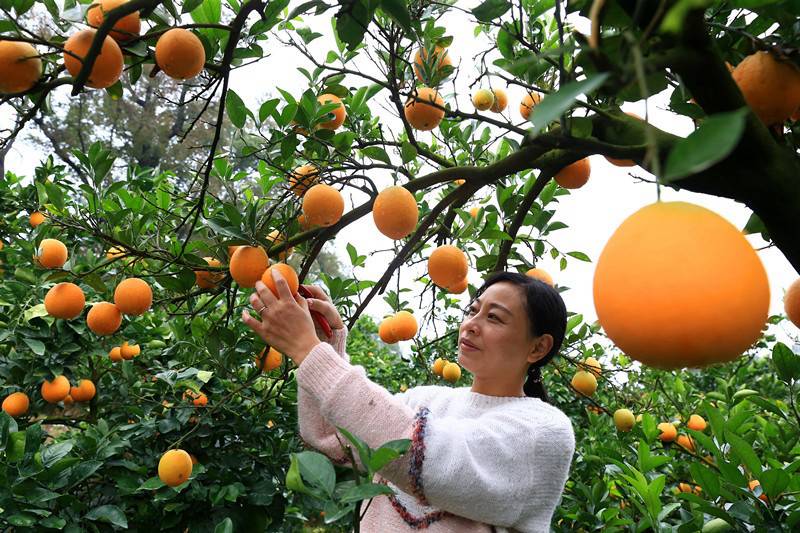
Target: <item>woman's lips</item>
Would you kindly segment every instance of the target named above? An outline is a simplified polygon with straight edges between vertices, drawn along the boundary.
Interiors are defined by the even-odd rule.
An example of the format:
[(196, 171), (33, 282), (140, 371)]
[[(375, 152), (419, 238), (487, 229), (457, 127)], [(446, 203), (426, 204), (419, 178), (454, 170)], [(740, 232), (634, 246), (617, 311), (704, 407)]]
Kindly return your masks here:
[(478, 348), (474, 345), (465, 340), (461, 340), (460, 344), (462, 348), (469, 350), (478, 350)]

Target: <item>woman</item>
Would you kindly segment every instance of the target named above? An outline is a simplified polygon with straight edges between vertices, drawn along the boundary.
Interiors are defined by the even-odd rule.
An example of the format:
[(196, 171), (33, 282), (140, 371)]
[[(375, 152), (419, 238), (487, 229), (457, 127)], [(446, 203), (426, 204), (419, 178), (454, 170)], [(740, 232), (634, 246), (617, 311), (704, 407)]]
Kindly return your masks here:
[[(375, 482), (385, 482), (397, 495), (374, 498), (360, 526), (367, 533), (428, 529), (433, 532), (548, 531), (554, 510), (561, 497), (574, 450), (574, 435), (570, 421), (558, 408), (548, 405), (539, 370), (558, 353), (566, 329), (566, 309), (558, 292), (545, 283), (520, 274), (504, 272), (490, 276), (476, 294), (459, 329), (458, 362), (475, 376), (471, 389), (423, 385), (395, 395), (367, 379), (363, 367), (351, 366), (344, 350), (347, 331), (336, 309), (320, 288), (308, 286), (315, 298), (292, 297), (286, 282), (276, 274), (278, 298), (260, 282), (250, 300), (261, 321), (244, 312), (243, 321), (273, 347), (290, 357), (297, 365), (299, 428), (305, 441), (338, 462), (347, 461), (341, 443), (349, 443), (334, 427), (343, 427), (374, 448), (394, 439), (412, 439), (411, 449), (405, 455), (383, 468)], [(308, 309), (321, 312), (334, 328), (332, 339), (321, 343)]]

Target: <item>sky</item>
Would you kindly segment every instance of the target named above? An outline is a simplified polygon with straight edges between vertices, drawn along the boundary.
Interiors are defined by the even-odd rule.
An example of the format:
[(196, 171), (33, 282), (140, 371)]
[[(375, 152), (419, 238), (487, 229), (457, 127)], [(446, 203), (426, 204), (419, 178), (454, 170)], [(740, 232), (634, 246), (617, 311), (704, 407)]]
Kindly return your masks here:
[[(569, 227), (552, 233), (549, 240), (563, 252), (575, 250), (585, 252), (594, 262), (613, 232), (625, 218), (642, 207), (657, 200), (654, 184), (637, 182), (630, 174), (653, 180), (652, 176), (638, 167), (620, 168), (607, 163), (602, 156), (591, 156), (592, 173), (587, 185), (567, 196), (560, 197), (556, 219), (567, 223)], [(296, 69), (309, 64), (301, 60), (293, 49), (271, 39), (265, 46), (270, 56), (256, 64), (233, 71), (231, 86), (256, 113), (260, 102), (277, 93), (277, 87), (291, 90), (297, 98), (308, 82)], [(485, 47), (485, 41), (472, 35), (472, 24), (466, 24), (462, 17), (442, 21), (454, 39), (450, 49), (453, 62), (458, 68), (454, 95), (449, 82), (443, 94), (449, 103), (458, 103), (459, 108), (471, 111), (469, 85), (478, 74), (473, 57)], [(588, 322), (596, 319), (592, 296), (594, 265), (570, 258), (568, 266), (563, 272), (547, 253), (536, 265), (550, 273), (558, 285), (570, 288), (561, 294), (569, 311), (583, 314)], [(669, 93), (665, 92), (644, 101), (624, 105), (622, 109), (645, 117), (646, 107), (651, 124), (672, 133), (686, 137), (693, 129), (689, 118), (677, 116), (667, 110)], [(782, 297), (785, 290), (797, 277), (797, 273), (776, 247), (758, 252), (767, 272), (771, 288), (770, 314), (783, 313)], [(661, 200), (693, 202), (713, 210), (739, 228), (743, 227), (752, 212), (744, 205), (722, 198), (662, 188)], [(338, 235), (335, 244), (343, 263), (349, 263), (345, 247), (351, 241), (363, 255), (368, 250), (363, 243), (369, 243), (369, 249), (382, 250), (392, 247), (392, 241), (376, 230), (370, 216), (366, 216)], [(7, 168), (19, 174), (31, 175), (36, 163), (48, 155), (36, 153), (32, 146), (18, 141), (6, 159)], [(311, 43), (311, 51), (320, 59), (335, 46), (328, 17), (306, 18), (307, 25), (325, 36)], [(365, 266), (353, 272), (360, 279), (379, 279), (393, 255), (386, 253), (379, 253), (369, 257)], [(401, 270), (401, 285), (421, 289), (423, 285), (412, 280), (425, 272), (423, 264)], [(380, 95), (373, 100), (373, 112), (383, 113), (388, 128), (399, 128), (399, 118), (386, 115), (385, 97)], [(517, 106), (523, 95), (522, 89), (513, 87), (508, 90), (510, 111), (514, 121), (518, 121)], [(389, 312), (389, 306), (378, 296), (366, 310), (377, 319)], [(584, 34), (589, 33), (589, 20), (572, 15), (569, 20)], [(780, 338), (797, 335), (796, 329), (785, 323), (776, 332)], [(375, 174), (373, 178), (379, 186), (392, 184), (389, 175)], [(473, 285), (480, 285), (480, 276), (473, 266), (468, 277)], [(767, 244), (758, 236), (747, 236), (757, 250)], [(8, 124), (10, 118), (7, 110), (0, 110), (0, 126)], [(366, 83), (350, 77), (343, 85), (360, 86)], [(476, 199), (491, 195), (487, 188), (476, 193)], [(346, 197), (346, 210), (353, 206), (352, 199)], [(462, 304), (467, 304), (467, 292), (461, 295)], [(368, 70), (368, 65), (361, 63), (354, 66)], [(359, 196), (354, 203), (359, 204), (365, 200)], [(466, 8), (478, 2), (464, 2)], [(421, 134), (423, 141), (431, 134)]]

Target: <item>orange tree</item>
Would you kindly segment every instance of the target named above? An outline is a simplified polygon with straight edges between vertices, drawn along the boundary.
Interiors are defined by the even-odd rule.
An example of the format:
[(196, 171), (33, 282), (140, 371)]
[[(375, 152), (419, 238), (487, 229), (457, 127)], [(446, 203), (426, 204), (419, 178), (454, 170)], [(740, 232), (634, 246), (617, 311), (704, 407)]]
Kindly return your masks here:
[[(175, 78), (189, 87), (186, 102), (205, 103), (184, 126), (183, 138), (199, 123), (212, 125), (212, 141), (198, 150), (190, 177), (134, 166), (114, 170), (114, 149), (97, 143), (71, 155), (70, 173), (48, 158), (27, 178), (8, 171), (2, 184), (2, 377), (0, 522), (18, 528), (134, 527), (277, 530), (308, 519), (357, 524), (363, 501), (374, 495), (353, 472), (299, 451), (291, 364), (263, 371), (252, 363), (262, 348), (234, 318), (268, 263), (284, 254), (304, 280), (327, 242), (350, 237), (354, 222), (369, 217), (394, 242), (389, 251), (348, 246), (353, 275), (319, 277), (352, 329), (351, 352), (389, 390), (440, 381), (429, 369), (438, 357), (451, 358), (469, 271), (481, 276), (504, 268), (527, 272), (545, 254), (561, 263), (590, 260), (582, 251), (561, 251), (552, 233), (567, 226), (557, 218), (559, 199), (589, 180), (588, 156), (600, 154), (619, 166), (640, 166), (661, 186), (731, 198), (754, 211), (744, 231), (759, 233), (800, 268), (800, 247), (794, 225), (800, 206), (797, 116), (800, 94), (796, 5), (775, 2), (486, 0), (468, 9), (449, 3), (351, 0), (339, 2), (131, 0), (57, 4), (32, 0), (0, 0), (0, 106), (14, 118), (0, 141), (2, 156), (31, 121), (49, 111), (49, 99), (95, 90), (125, 99), (143, 76)], [(798, 524), (798, 356), (766, 331), (767, 280), (751, 247), (713, 215), (687, 204), (663, 203), (650, 208), (615, 236), (598, 264), (595, 292), (599, 324), (571, 314), (563, 359), (546, 378), (554, 399), (574, 420), (580, 448), (554, 526), (561, 529), (790, 529)], [(299, 89), (270, 80), (279, 96), (252, 108), (237, 92), (233, 74), (280, 48), (287, 48), (309, 83)], [(694, 119), (696, 130), (684, 139), (620, 111), (620, 105), (667, 92), (670, 112)], [(398, 329), (359, 320), (378, 294), (395, 313), (411, 310), (420, 323)], [(473, 58), (457, 57), (457, 37), (447, 29), (467, 26), (483, 49)], [(409, 365), (370, 344), (408, 338), (415, 337)], [(328, 49), (318, 52), (320, 34), (303, 20), (311, 12), (332, 22)], [(611, 415), (620, 407), (642, 415), (632, 430), (614, 434)], [(438, 246), (428, 274), (414, 275), (420, 298), (410, 302), (404, 274), (428, 260)], [(358, 270), (372, 253), (386, 258), (384, 274), (365, 280)], [(256, 173), (237, 170), (232, 152), (259, 160)], [(571, 27), (578, 13), (591, 21), (587, 36)], [(243, 132), (233, 142), (221, 135), (227, 122)], [(787, 300), (787, 314), (798, 325), (798, 302)], [(727, 285), (703, 298), (698, 291), (718, 281)], [(115, 294), (128, 277), (138, 289)], [(389, 182), (407, 190), (381, 195)], [(700, 345), (679, 342), (687, 330)]]

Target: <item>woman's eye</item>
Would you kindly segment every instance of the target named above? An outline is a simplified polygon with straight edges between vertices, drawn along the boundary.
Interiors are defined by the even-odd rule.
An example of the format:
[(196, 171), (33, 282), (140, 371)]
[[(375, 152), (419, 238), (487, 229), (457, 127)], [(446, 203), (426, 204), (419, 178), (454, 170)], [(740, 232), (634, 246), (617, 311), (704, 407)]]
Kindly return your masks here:
[(498, 317), (494, 313), (490, 313), (489, 316), (490, 319), (497, 320), (499, 321)]
[(475, 314), (475, 309), (471, 307), (470, 307), (465, 310), (465, 312), (468, 316), (469, 315)]

